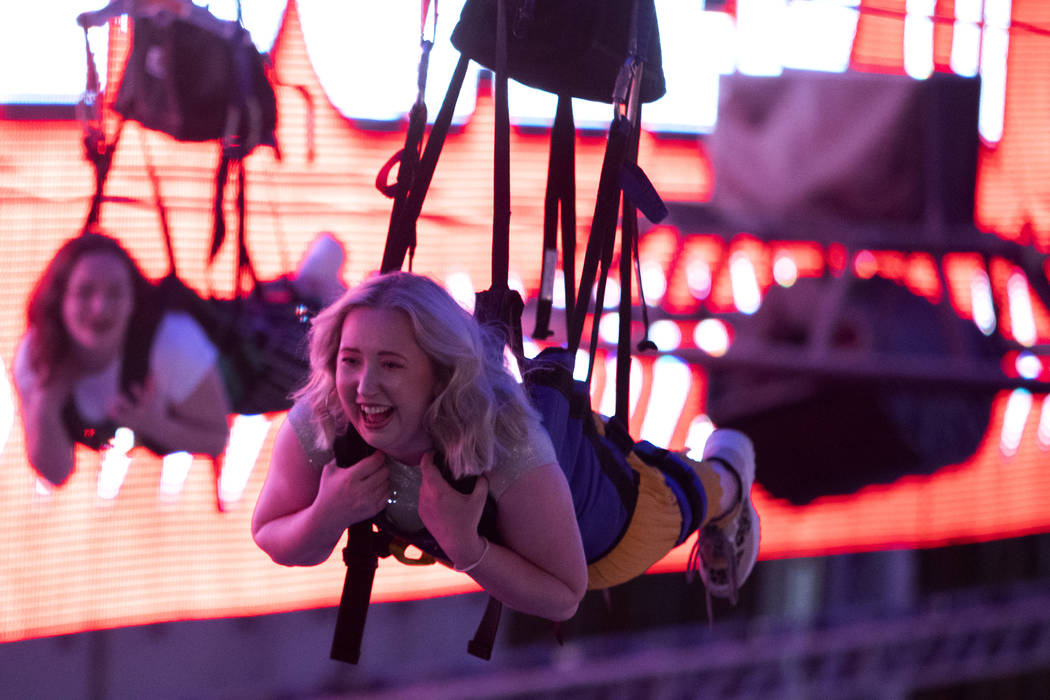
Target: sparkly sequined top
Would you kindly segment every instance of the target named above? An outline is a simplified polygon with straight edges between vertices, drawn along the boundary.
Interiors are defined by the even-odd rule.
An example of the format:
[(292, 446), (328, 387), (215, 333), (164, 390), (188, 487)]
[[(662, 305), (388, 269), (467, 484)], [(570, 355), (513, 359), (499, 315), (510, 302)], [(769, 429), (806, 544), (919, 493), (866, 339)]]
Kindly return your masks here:
[[(488, 481), (490, 495), (497, 503), (508, 487), (529, 470), (546, 464), (558, 462), (555, 451), (547, 432), (538, 421), (530, 421), (526, 439), (511, 447), (502, 461), (494, 464), (485, 475)], [(416, 532), (424, 527), (418, 515), (418, 502), (421, 483), (421, 473), (417, 465), (407, 465), (387, 457), (387, 464), (390, 471), (390, 483), (392, 492), (386, 511), (387, 516), (398, 528), (407, 533)], [(321, 449), (315, 444), (308, 406), (296, 402), (287, 415), (310, 464), (319, 469), (335, 458), (331, 448)]]

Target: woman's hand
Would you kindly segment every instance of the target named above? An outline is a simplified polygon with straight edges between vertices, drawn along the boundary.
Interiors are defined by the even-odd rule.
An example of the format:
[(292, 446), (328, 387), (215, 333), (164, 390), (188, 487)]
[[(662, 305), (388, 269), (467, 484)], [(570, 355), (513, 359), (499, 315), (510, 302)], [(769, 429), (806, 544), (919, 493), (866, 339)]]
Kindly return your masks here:
[(69, 478), (75, 467), (73, 444), (62, 417), (63, 411), (72, 394), (79, 372), (71, 363), (61, 362), (37, 382), (27, 381), (16, 370), (15, 377), (20, 400), (22, 421), (25, 434), (28, 461), (36, 472), (54, 486), (60, 486)]
[(277, 563), (289, 566), (307, 566), (319, 564), (327, 559), (350, 525), (372, 517), (385, 507), (390, 487), (385, 454), (377, 452), (347, 468), (338, 468), (333, 460), (321, 468), (309, 460), (290, 419), (285, 419), (275, 439), (270, 466), (253, 514), (252, 533), (257, 544)]
[(488, 493), (488, 482), (484, 476), (478, 477), (473, 490), (470, 494), (462, 494), (446, 481), (434, 463), (432, 451), (424, 455), (421, 463), (422, 479), (419, 501), (419, 515), (427, 529), (456, 566), (466, 566), (478, 560), (484, 551), (484, 543), (477, 531)]
[(323, 468), (318, 489), (317, 501), (320, 508), (332, 517), (337, 527), (344, 528), (355, 523), (372, 518), (384, 508), (390, 495), (389, 472), (384, 453), (377, 452), (346, 468), (338, 467), (333, 459)]
[(155, 384), (151, 377), (147, 377), (144, 383), (132, 385), (127, 394), (117, 392), (107, 407), (107, 416), (118, 425), (127, 427), (138, 433), (149, 434), (156, 431), (158, 426), (163, 426), (169, 417), (167, 407), (158, 395)]

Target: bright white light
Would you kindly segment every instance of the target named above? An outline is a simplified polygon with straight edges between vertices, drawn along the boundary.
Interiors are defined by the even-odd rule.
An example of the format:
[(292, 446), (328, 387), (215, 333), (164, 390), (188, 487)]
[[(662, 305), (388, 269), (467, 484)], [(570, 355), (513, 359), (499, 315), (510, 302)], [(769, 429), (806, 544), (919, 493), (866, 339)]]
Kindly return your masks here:
[(850, 56), (859, 16), (856, 7), (858, 0), (840, 0), (836, 2), (790, 2), (783, 15), (782, 36), (783, 64), (787, 68), (837, 72), (844, 72), (849, 66)]
[(977, 269), (970, 280), (971, 303), (973, 320), (984, 335), (989, 336), (995, 331), (997, 321), (990, 283), (987, 273), (982, 269)]
[(980, 55), (981, 91), (979, 107), (979, 131), (982, 137), (990, 143), (997, 143), (1002, 139), (1003, 130), (1007, 73), (1007, 56), (1009, 48), (1009, 31), (1011, 12), (1011, 0), (985, 0), (985, 31)]
[(739, 311), (746, 314), (753, 314), (758, 310), (761, 304), (761, 296), (753, 264), (748, 256), (741, 252), (735, 252), (730, 259), (730, 277), (734, 302)]
[(784, 45), (787, 40), (782, 31), (786, 18), (786, 0), (740, 0), (737, 4), (736, 19), (738, 55), (738, 69), (745, 74), (776, 76), (782, 73), (783, 65)]
[(705, 446), (708, 439), (715, 429), (714, 425), (710, 418), (705, 414), (701, 414), (694, 418), (691, 423), (686, 438), (685, 445), (688, 456), (695, 460), (700, 460)]
[[(778, 75), (784, 67), (836, 72), (847, 70), (858, 18), (858, 0), (738, 0), (736, 18), (725, 12), (703, 10), (703, 2), (656, 0), (667, 94), (642, 109), (644, 127), (651, 132), (710, 133), (717, 119), (719, 76), (739, 72), (758, 75)], [(343, 116), (355, 120), (401, 120), (415, 100), (419, 47), (419, 6), (408, 3), (367, 3), (297, 0), (299, 18), (311, 64), (329, 100)], [(73, 19), (87, 7), (84, 0), (49, 0), (45, 2), (9, 3), (0, 27), (0, 63), (20, 68), (0, 73), (0, 102), (73, 104), (84, 90), (83, 36)], [(992, 143), (1002, 137), (1010, 0), (987, 0), (987, 29), (979, 52), (979, 0), (955, 0), (956, 23), (952, 49), (952, 68), (961, 75), (975, 75), (978, 54), (982, 57), (981, 135)], [(426, 97), (429, 119), (435, 118), (460, 54), (448, 40), (463, 5), (463, 0), (442, 1), (436, 39), (430, 58)], [(242, 4), (244, 23), (260, 51), (271, 49), (288, 0), (255, 0)], [(511, 82), (509, 94), (511, 123), (549, 125), (554, 115), (554, 96)], [(582, 128), (606, 129), (612, 116), (609, 104), (573, 99), (576, 124)], [(479, 65), (471, 61), (452, 121), (465, 124), (476, 109)], [(926, 28), (921, 41), (907, 40), (906, 61), (909, 72), (923, 75), (930, 49)], [(103, 79), (107, 63), (106, 28), (92, 29), (90, 38)], [(237, 0), (193, 0), (225, 20), (236, 17)], [(932, 0), (908, 4), (910, 25), (929, 25), (925, 8)]]
[[(603, 309), (613, 309), (618, 306), (620, 299), (621, 289), (618, 281), (609, 277), (607, 281), (604, 293), (603, 304)], [(595, 299), (598, 291), (597, 283), (592, 291), (592, 301)]]
[(455, 272), (448, 274), (445, 278), (445, 286), (450, 295), (465, 309), (469, 312), (473, 313), (476, 299), (476, 294), (474, 284), (469, 274), (462, 272)]
[(229, 442), (222, 465), (218, 488), (219, 500), (224, 507), (238, 502), (242, 497), (248, 481), (271, 426), (271, 421), (263, 415), (237, 415), (231, 427)]
[(586, 381), (590, 361), (590, 357), (588, 352), (582, 348), (577, 350), (576, 355), (574, 359), (573, 378), (578, 381)]
[(668, 445), (671, 441), (676, 426), (690, 392), (692, 381), (692, 371), (686, 363), (672, 356), (661, 356), (653, 365), (653, 383), (647, 410), (641, 429), (641, 438), (657, 445)]
[(237, 20), (237, 6), (241, 5), (243, 23), (259, 50), (265, 52), (271, 49), (281, 23), (288, 0), (252, 0), (246, 3), (239, 0), (194, 0), (195, 4), (206, 7), (218, 18), (233, 21)]
[(1030, 352), (1025, 351), (1018, 354), (1015, 364), (1016, 371), (1023, 379), (1033, 380), (1039, 377), (1043, 370), (1042, 361), (1036, 356)]
[(641, 108), (643, 127), (650, 130), (694, 133), (711, 131), (717, 118), (717, 102), (719, 73), (733, 71), (731, 40), (733, 33), (732, 19), (725, 13), (703, 11), (703, 2), (683, 2), (679, 0), (656, 0), (662, 59), (662, 68), (667, 89), (665, 96)]
[(641, 282), (646, 302), (656, 304), (664, 297), (667, 287), (667, 280), (662, 267), (659, 263), (652, 261), (643, 261), (640, 266), (641, 276)]
[(1014, 390), (1007, 401), (1000, 438), (1000, 451), (1004, 456), (1009, 457), (1016, 454), (1023, 436), (1024, 429), (1031, 409), (1033, 400), (1030, 392), (1020, 388)]
[(618, 343), (619, 325), (619, 315), (615, 313), (604, 313), (599, 323), (599, 336), (601, 340), (607, 343), (614, 344)]
[(98, 497), (104, 501), (110, 500), (116, 497), (125, 480), (131, 460), (127, 455), (134, 445), (135, 440), (133, 431), (123, 427), (117, 429), (108, 447), (104, 449), (98, 477), (97, 491)]
[[(504, 360), (504, 364), (508, 371), (515, 379), (519, 383), (523, 382), (518, 361), (510, 347), (506, 345), (503, 352)], [(523, 347), (525, 344), (523, 340)]]
[(1039, 447), (1044, 451), (1050, 450), (1050, 395), (1046, 395), (1042, 401), (1040, 417), (1037, 430), (1037, 439)]
[[(46, 2), (4, 2), (4, 21), (0, 23), (0, 62), (4, 67), (0, 73), (0, 103), (12, 102), (57, 103), (73, 104), (78, 101), (85, 88), (85, 56), (83, 30), (75, 23), (76, 16), (83, 11), (95, 8), (81, 0), (50, 0)], [(96, 63), (101, 66), (105, 61), (105, 53), (96, 56)], [(95, 30), (104, 35), (105, 29)]]
[[(611, 416), (615, 414), (616, 406), (616, 372), (617, 360), (614, 354), (608, 357), (605, 367), (606, 371), (606, 379), (598, 410), (602, 415)], [(642, 377), (642, 372), (640, 364), (636, 357), (632, 357), (630, 362), (628, 410), (630, 415), (634, 413), (640, 393)]]
[(541, 352), (542, 348), (535, 342), (528, 337), (524, 337), (523, 340), (523, 353), (526, 358), (534, 358)]
[(724, 356), (729, 347), (729, 334), (726, 326), (721, 320), (709, 318), (698, 323), (694, 331), (694, 342), (697, 347), (712, 356), (719, 357)]
[(693, 259), (688, 264), (686, 270), (686, 277), (687, 285), (692, 295), (697, 299), (702, 300), (708, 297), (712, 288), (712, 279), (710, 267), (704, 260), (698, 259)]
[(181, 451), (165, 455), (162, 460), (162, 469), (159, 487), (159, 499), (169, 502), (174, 500), (183, 492), (193, 461), (193, 456), (190, 452)]
[(931, 18), (934, 12), (935, 0), (907, 0), (906, 5), (907, 11), (904, 28), (904, 65), (907, 75), (917, 79), (929, 78), (933, 70), (933, 40), (934, 26)]
[[(387, 3), (335, 2), (328, 0), (297, 0), (298, 12), (311, 64), (332, 104), (347, 118), (382, 121), (400, 120), (416, 101), (418, 69), (420, 54), (420, 5), (416, 3), (391, 2)], [(448, 40), (460, 13), (463, 0), (448, 0), (440, 4), (438, 38), (430, 55), (426, 91), (428, 116), (432, 121), (438, 112), (460, 54)], [(454, 122), (463, 123), (475, 107), (478, 63), (470, 62), (462, 93), (456, 105)]]
[(523, 300), (526, 298), (527, 294), (524, 284), (519, 274), (515, 271), (509, 271), (507, 284), (509, 289), (516, 292), (521, 296)]
[(981, 8), (982, 0), (957, 0), (954, 4), (956, 21), (953, 27), (953, 32), (950, 65), (953, 72), (961, 76), (968, 77), (976, 76), (979, 68), (978, 63), (980, 52), (981, 30), (979, 26), (981, 19)]
[(1037, 335), (1029, 291), (1027, 281), (1023, 274), (1015, 272), (1009, 278), (1007, 284), (1007, 292), (1010, 304), (1009, 309), (1012, 332), (1017, 341), (1028, 348), (1035, 344)]
[(657, 347), (660, 351), (672, 351), (676, 349), (680, 346), (682, 338), (682, 334), (680, 326), (676, 322), (666, 319), (662, 319), (651, 323), (649, 330), (649, 338)]
[(788, 288), (792, 286), (798, 280), (798, 268), (794, 260), (790, 254), (780, 252), (775, 257), (773, 268), (773, 275), (776, 282), (783, 287)]
[(560, 270), (556, 270), (554, 276), (552, 298), (552, 308), (562, 310), (566, 308), (566, 301), (564, 283), (564, 273)]

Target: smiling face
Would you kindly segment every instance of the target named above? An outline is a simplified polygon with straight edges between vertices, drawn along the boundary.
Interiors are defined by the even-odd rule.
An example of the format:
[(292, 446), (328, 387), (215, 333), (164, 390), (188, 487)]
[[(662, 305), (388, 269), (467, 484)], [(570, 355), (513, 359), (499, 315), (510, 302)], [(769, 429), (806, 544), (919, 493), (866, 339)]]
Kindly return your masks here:
[(62, 301), (62, 316), (63, 322), (83, 361), (95, 368), (105, 366), (119, 355), (123, 346), (134, 304), (134, 292), (131, 275), (124, 261), (115, 254), (107, 252), (86, 253), (73, 267)]
[(344, 322), (336, 362), (335, 384), (342, 408), (364, 440), (377, 449), (404, 463), (415, 465), (432, 445), (432, 440), (423, 423), (424, 416), (436, 395), (437, 387), (433, 363), (416, 341), (409, 318), (404, 311), (362, 307), (349, 312)]

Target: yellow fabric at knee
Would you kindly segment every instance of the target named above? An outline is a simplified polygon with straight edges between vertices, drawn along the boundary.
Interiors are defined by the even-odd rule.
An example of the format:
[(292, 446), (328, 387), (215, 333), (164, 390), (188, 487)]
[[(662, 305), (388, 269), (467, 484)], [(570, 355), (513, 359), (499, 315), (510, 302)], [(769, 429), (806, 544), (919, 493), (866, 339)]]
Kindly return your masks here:
[(698, 461), (687, 459), (700, 480), (706, 498), (706, 510), (700, 528), (707, 524), (712, 518), (721, 515), (721, 502), (725, 494), (720, 476), (711, 461)]
[(588, 589), (601, 589), (620, 584), (641, 575), (673, 548), (680, 534), (682, 525), (681, 510), (674, 494), (667, 485), (658, 469), (642, 462), (635, 454), (629, 454), (628, 461), (633, 470), (639, 474), (639, 491), (634, 513), (622, 538), (611, 551), (588, 567)]

